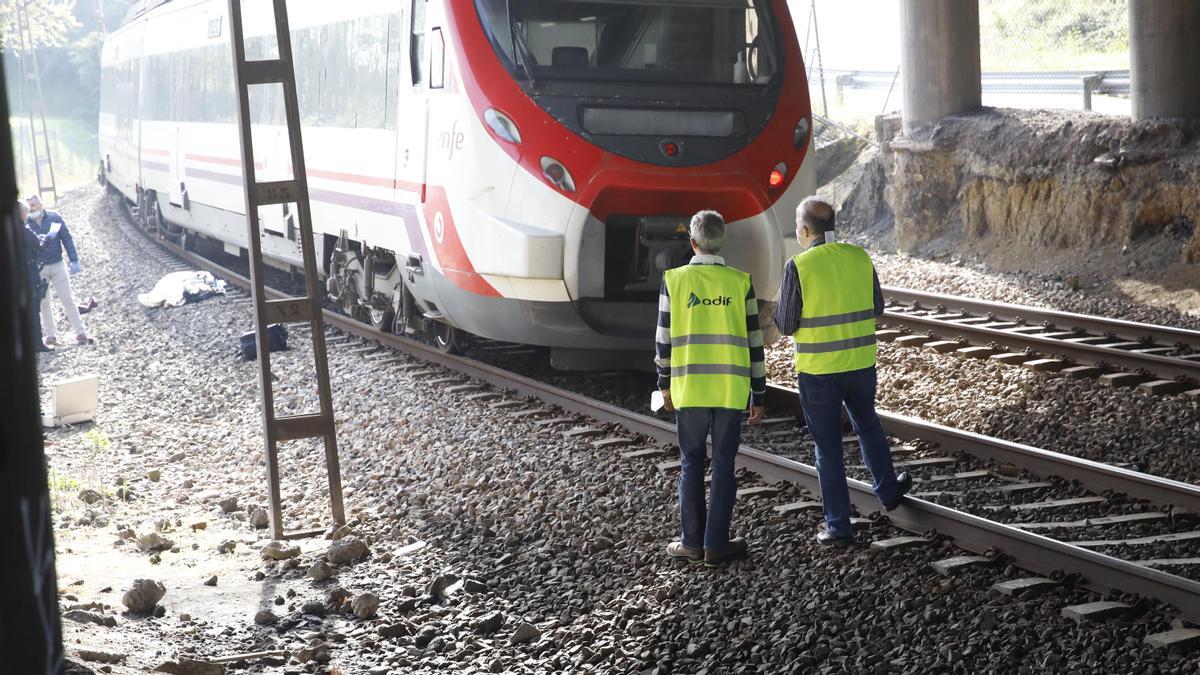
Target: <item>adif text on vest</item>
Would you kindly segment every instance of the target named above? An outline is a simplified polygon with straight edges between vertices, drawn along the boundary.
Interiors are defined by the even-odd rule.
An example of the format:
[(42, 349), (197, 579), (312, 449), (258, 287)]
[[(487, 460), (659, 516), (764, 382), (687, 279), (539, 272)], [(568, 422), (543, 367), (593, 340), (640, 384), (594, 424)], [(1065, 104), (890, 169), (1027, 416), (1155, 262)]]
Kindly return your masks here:
[(730, 296), (722, 296), (711, 298), (700, 298), (693, 292), (689, 294), (687, 305), (689, 309), (698, 305), (713, 306), (727, 306), (732, 304), (733, 298)]

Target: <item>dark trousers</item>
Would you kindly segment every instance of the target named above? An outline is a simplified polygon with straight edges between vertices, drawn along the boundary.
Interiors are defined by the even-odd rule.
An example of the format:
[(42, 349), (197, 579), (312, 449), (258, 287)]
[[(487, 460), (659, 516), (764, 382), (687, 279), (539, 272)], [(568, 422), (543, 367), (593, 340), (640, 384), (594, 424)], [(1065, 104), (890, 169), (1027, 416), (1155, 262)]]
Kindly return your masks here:
[[(689, 548), (719, 549), (728, 544), (730, 526), (736, 491), (734, 464), (740, 441), (742, 411), (722, 408), (685, 408), (676, 410), (678, 437), (681, 455), (681, 470), (679, 482), (679, 493), (682, 531), (681, 542)], [(711, 492), (706, 510), (705, 487), (705, 461), (707, 454), (706, 438), (712, 433), (712, 471)]]
[(798, 374), (799, 396), (808, 428), (816, 444), (816, 463), (827, 530), (833, 537), (853, 537), (850, 521), (850, 503), (845, 471), (842, 438), (842, 409), (844, 405), (858, 439), (863, 461), (872, 475), (874, 493), (883, 504), (892, 503), (896, 498), (896, 477), (889, 445), (874, 406), (876, 387), (876, 369), (872, 368), (826, 375)]
[(40, 275), (36, 268), (31, 268), (27, 276), (31, 298), (29, 305), (29, 317), (34, 327), (35, 335), (35, 341), (34, 345), (35, 349), (41, 347), (43, 338), (41, 326), (40, 310), (42, 299)]

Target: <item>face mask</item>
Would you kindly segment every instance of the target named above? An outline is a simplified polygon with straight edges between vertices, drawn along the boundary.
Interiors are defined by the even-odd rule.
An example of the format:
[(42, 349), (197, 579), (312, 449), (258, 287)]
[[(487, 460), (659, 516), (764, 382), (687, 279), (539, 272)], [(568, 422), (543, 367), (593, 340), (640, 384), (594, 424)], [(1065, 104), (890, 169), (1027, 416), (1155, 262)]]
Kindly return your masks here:
[(43, 211), (39, 210), (30, 212), (30, 217), (35, 220), (40, 219), (43, 215)]

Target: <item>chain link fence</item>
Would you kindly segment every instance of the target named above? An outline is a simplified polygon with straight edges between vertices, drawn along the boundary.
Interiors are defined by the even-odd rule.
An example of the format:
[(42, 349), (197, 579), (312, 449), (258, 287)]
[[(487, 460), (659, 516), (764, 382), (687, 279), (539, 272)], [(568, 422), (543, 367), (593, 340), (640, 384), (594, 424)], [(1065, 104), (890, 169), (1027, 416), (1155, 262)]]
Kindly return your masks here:
[[(1128, 0), (979, 0), (983, 105), (1007, 108), (1085, 110), (1124, 116), (1130, 114)], [(789, 0), (807, 67), (813, 108), (817, 116), (815, 138), (818, 148), (855, 134), (871, 137), (874, 117), (901, 108), (899, 2), (872, 0)]]

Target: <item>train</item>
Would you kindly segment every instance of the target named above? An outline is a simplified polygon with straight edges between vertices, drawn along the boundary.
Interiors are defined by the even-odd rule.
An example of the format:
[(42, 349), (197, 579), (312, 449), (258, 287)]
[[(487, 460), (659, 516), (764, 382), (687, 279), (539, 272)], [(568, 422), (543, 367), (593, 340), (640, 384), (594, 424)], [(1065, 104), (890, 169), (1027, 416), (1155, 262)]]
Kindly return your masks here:
[[(727, 220), (726, 263), (750, 272), (765, 312), (776, 294), (785, 260), (795, 252), (794, 210), (815, 188), (811, 108), (803, 58), (786, 0), (360, 0), (338, 3), (303, 0), (287, 4), (317, 257), (329, 299), (346, 312), (394, 334), (426, 332), (446, 351), (462, 351), (471, 336), (548, 347), (553, 365), (564, 368), (599, 367), (651, 351), (662, 273), (690, 260), (687, 219), (699, 209), (717, 209)], [(192, 248), (212, 245), (245, 257), (247, 236), (228, 7), (225, 0), (141, 0), (102, 45), (99, 135), (101, 180), (125, 199), (145, 225)], [(250, 92), (254, 173), (258, 181), (288, 179), (292, 173), (281, 87), (263, 85)], [(303, 269), (297, 224), (287, 204), (260, 210), (263, 259), (282, 270)], [(267, 59), (278, 55), (269, 1), (243, 8), (247, 59)]]

